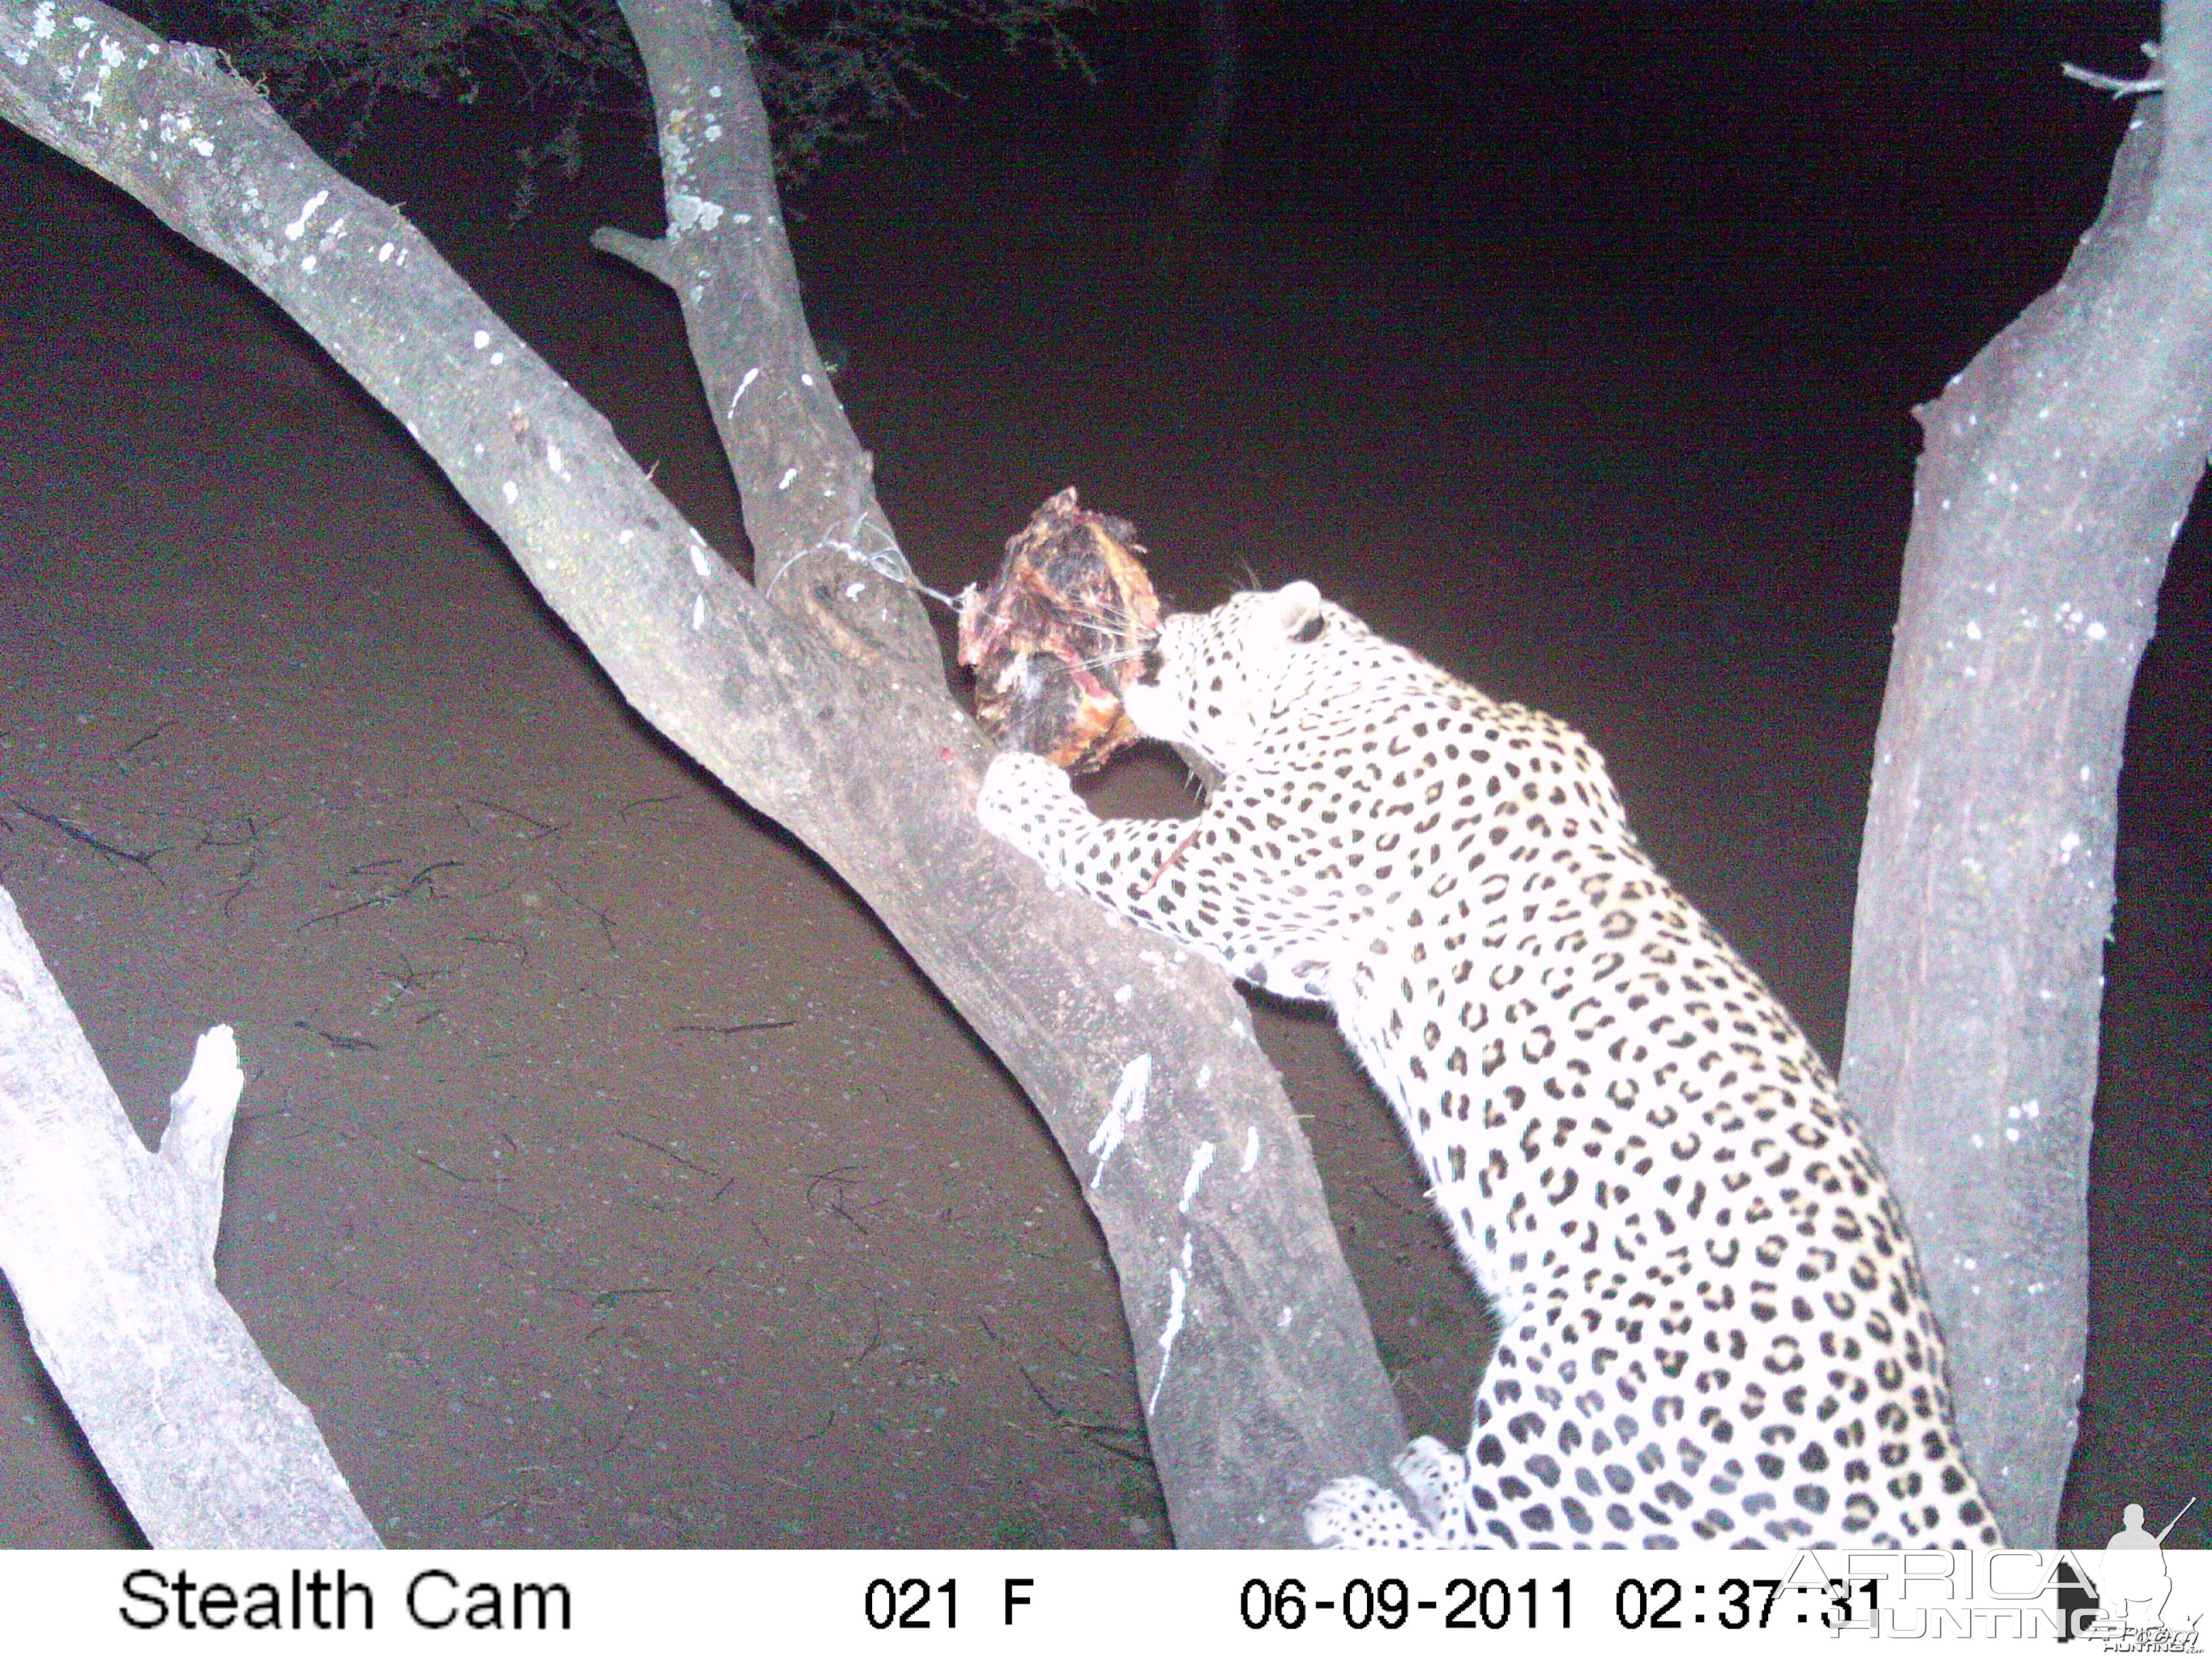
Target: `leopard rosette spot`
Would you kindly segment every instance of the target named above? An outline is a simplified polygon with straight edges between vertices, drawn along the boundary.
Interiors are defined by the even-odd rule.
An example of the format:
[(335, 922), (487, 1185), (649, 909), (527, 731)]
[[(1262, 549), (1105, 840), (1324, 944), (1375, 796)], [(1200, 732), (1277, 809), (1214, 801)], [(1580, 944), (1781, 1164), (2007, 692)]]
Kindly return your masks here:
[(986, 781), (983, 822), (1061, 880), (1258, 986), (1332, 1003), (1347, 1038), (1395, 1107), (1467, 1266), (1498, 1312), (1501, 1340), (1477, 1389), (1466, 1453), (1417, 1440), (1396, 1466), (1411, 1502), (1362, 1478), (1335, 1481), (1308, 1506), (1313, 1540), (1342, 1545), (1912, 1547), (1996, 1545), (1998, 1534), (1959, 1451), (1938, 1334), (1900, 1215), (1820, 1058), (1766, 988), (1642, 854), (1597, 752), (1545, 714), (1494, 700), (1384, 639), (1303, 582), (1165, 621), (1143, 682), (1123, 687), (1126, 710), (1143, 733), (1193, 749), (1221, 779), (1194, 820), (1101, 822), (1034, 757), (1000, 757)]

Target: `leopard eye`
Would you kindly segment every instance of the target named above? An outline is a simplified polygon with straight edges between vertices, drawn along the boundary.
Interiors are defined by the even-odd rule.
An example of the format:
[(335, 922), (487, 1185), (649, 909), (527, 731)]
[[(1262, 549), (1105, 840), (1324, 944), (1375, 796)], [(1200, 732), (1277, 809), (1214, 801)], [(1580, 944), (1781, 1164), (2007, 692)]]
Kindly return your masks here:
[(1297, 643), (1310, 643), (1320, 638), (1327, 630), (1328, 620), (1325, 613), (1317, 611), (1308, 618), (1293, 631), (1291, 637)]

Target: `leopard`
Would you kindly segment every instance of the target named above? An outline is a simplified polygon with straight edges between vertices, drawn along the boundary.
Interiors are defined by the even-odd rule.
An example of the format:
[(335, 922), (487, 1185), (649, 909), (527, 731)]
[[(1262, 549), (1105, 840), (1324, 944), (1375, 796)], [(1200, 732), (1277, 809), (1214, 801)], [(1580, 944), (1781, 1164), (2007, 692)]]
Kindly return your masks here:
[(1308, 1540), (1330, 1547), (1994, 1547), (2001, 1539), (1954, 1425), (1943, 1344), (1900, 1210), (1822, 1059), (1773, 994), (1645, 854), (1596, 748), (1548, 714), (1492, 697), (1380, 635), (1303, 580), (1168, 618), (1121, 694), (1139, 732), (1176, 746), (1212, 785), (1195, 818), (1100, 820), (1051, 762), (1019, 751), (993, 757), (976, 799), (980, 823), (1066, 885), (1267, 993), (1326, 1003), (1404, 1130), (1460, 1259), (1496, 1317), (1496, 1343), (1478, 1378), (1465, 1449), (1421, 1436), (1394, 1460), (1402, 1494), (1362, 1474), (1329, 1480), (1304, 1508)]

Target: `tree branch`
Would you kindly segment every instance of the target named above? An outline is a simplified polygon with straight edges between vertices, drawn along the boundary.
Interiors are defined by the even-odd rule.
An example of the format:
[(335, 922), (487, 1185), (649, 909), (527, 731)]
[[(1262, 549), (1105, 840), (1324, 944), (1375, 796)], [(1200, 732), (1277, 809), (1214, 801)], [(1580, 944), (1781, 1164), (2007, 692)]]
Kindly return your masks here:
[[(2156, 76), (2130, 78), (2115, 76), (2066, 62), (2062, 64), (2061, 71), (2063, 76), (2098, 89), (2110, 92), (2115, 99), (2162, 92), (2166, 85), (2164, 77)], [(2160, 49), (2157, 42), (2145, 42), (2142, 49), (2145, 56), (2156, 63)]]
[[(1302, 1504), (1330, 1477), (1355, 1472), (1382, 1479), (1404, 1433), (1290, 1107), (1224, 976), (1071, 896), (1049, 894), (1034, 866), (979, 832), (972, 808), (987, 745), (951, 699), (853, 440), (803, 329), (757, 110), (733, 23), (720, 8), (641, 3), (632, 15), (658, 96), (672, 228), (657, 256), (669, 264), (741, 488), (764, 592), (740, 580), (623, 455), (608, 428), (457, 278), (404, 218), (324, 167), (248, 88), (198, 48), (173, 49), (94, 3), (55, 12), (0, 2), (0, 113), (124, 186), (189, 239), (233, 264), (319, 339), (422, 443), (640, 713), (754, 806), (790, 827), (849, 882), (1020, 1080), (1076, 1168), (1119, 1268), (1155, 1455), (1179, 1541), (1207, 1546), (1303, 1543)], [(1117, 1109), (1128, 1139), (1100, 1171), (1085, 1147)], [(1183, 1176), (1217, 1152), (1188, 1202)]]
[(32, 1343), (125, 1505), (156, 1548), (374, 1548), (379, 1541), (301, 1403), (271, 1371), (214, 1280), (214, 1249), (222, 1200), (222, 1165), (242, 1080), (228, 1027), (204, 1036), (156, 1158), (142, 1146), (8, 894), (0, 889), (0, 1266), (20, 1302)]

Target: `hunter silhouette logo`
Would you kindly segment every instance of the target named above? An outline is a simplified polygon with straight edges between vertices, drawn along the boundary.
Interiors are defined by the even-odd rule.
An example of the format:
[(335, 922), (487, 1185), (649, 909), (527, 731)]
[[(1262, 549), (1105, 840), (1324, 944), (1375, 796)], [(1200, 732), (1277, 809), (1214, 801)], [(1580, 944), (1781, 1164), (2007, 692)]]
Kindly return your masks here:
[(2131, 1503), (2124, 1508), (2122, 1526), (2095, 1559), (2094, 1571), (2076, 1558), (2070, 1558), (2081, 1588), (2062, 1594), (2062, 1606), (2068, 1613), (2065, 1639), (2080, 1638), (2102, 1644), (2108, 1652), (2201, 1652), (2203, 1606), (2178, 1609), (2170, 1621), (2166, 1611), (2174, 1589), (2162, 1548), (2166, 1540), (2197, 1501), (2192, 1497), (2156, 1535), (2145, 1529), (2143, 1506)]

